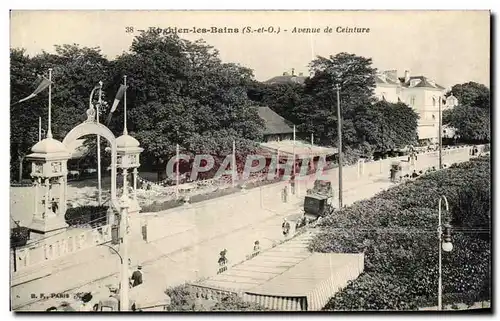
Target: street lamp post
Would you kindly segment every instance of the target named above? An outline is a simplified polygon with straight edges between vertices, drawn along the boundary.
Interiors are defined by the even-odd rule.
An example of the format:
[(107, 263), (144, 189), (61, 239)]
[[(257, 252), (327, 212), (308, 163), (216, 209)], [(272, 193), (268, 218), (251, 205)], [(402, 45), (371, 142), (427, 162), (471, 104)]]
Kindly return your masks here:
[(339, 170), (338, 174), (339, 184), (339, 209), (343, 208), (342, 207), (342, 173), (343, 160), (342, 153), (342, 134), (341, 130), (342, 126), (341, 112), (340, 103), (340, 86), (337, 84), (335, 88), (337, 93), (337, 116), (338, 122), (337, 120), (338, 138), (338, 144), (339, 166)]
[(451, 252), (453, 248), (451, 241), (450, 232), (450, 226), (445, 224), (444, 229), (445, 229), (444, 238), (443, 237), (443, 229), (441, 216), (442, 210), (442, 201), (444, 200), (446, 212), (449, 210), (449, 205), (446, 196), (442, 195), (439, 200), (438, 204), (439, 208), (438, 212), (439, 216), (438, 227), (437, 231), (438, 233), (438, 279), (438, 310), (442, 310), (442, 251)]

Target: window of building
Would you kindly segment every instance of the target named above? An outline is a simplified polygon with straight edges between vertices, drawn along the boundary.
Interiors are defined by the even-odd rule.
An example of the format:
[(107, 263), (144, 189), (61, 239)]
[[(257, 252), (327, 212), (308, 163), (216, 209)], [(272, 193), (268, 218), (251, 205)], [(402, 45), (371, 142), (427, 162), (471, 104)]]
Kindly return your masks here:
[[(436, 98), (434, 97), (432, 97), (432, 106), (435, 107), (436, 105)], [(434, 114), (433, 117), (434, 119)]]
[(411, 96), (410, 99), (410, 106), (414, 106), (415, 104), (415, 96)]
[(436, 115), (432, 114), (432, 119), (435, 120), (435, 116)]

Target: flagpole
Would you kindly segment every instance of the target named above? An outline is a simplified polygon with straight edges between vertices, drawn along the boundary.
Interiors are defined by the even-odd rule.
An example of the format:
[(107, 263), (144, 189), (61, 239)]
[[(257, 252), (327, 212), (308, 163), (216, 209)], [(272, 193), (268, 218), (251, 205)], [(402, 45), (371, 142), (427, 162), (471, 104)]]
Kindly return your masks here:
[(49, 99), (48, 97), (49, 103), (48, 121), (48, 125), (47, 138), (52, 138), (51, 123), (51, 87), (52, 81), (51, 83), (52, 77), (52, 68), (49, 68)]
[(296, 129), (294, 124), (293, 129), (293, 176), (295, 176), (296, 169), (295, 168), (295, 159), (296, 157), (295, 152), (296, 136)]
[(41, 117), (39, 117), (39, 130), (38, 135), (39, 133), (38, 137), (39, 135), (39, 140), (40, 142), (42, 138), (41, 137), (42, 133), (41, 126)]
[(232, 186), (235, 187), (236, 181), (236, 164), (235, 147), (235, 140), (233, 140), (232, 153)]
[[(123, 133), (124, 135), (128, 135), (127, 126), (127, 112), (126, 105), (127, 107), (126, 99), (126, 95), (127, 91), (125, 88), (124, 97), (124, 128)], [(126, 81), (127, 77), (128, 76), (124, 75), (124, 84), (126, 87)]]
[[(99, 205), (102, 205), (102, 195), (101, 176), (101, 163), (100, 142), (100, 136), (101, 135), (97, 134), (97, 161), (98, 183), (98, 199)], [(97, 115), (96, 119), (98, 124), (99, 124), (99, 119), (100, 109), (102, 102), (102, 86), (103, 82), (99, 80), (99, 97), (97, 106), (96, 111), (97, 111)]]
[(176, 199), (180, 198), (179, 197), (179, 144), (177, 144), (176, 147)]

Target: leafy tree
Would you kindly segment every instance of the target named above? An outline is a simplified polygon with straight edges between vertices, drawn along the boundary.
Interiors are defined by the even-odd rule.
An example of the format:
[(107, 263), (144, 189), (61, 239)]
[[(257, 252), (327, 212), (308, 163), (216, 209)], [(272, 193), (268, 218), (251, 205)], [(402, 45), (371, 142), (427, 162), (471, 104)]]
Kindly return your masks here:
[(491, 137), (490, 128), (490, 90), (484, 85), (472, 82), (454, 85), (448, 95), (453, 94), (458, 100), (460, 105), (450, 110), (443, 111), (443, 123), (456, 129), (461, 141), (468, 142), (489, 142)]
[(340, 92), (341, 112), (343, 119), (342, 128), (343, 140), (346, 145), (356, 146), (361, 143), (356, 130), (354, 119), (358, 109), (362, 106), (370, 106), (373, 101), (373, 91), (375, 87), (375, 76), (376, 70), (371, 65), (371, 59), (347, 53), (340, 53), (329, 58), (319, 57), (311, 62), (310, 66), (313, 76), (305, 80), (304, 97), (301, 105), (297, 107), (297, 119), (301, 122), (300, 131), (305, 132), (312, 132), (322, 144), (333, 145), (337, 139), (337, 104), (336, 91), (334, 86), (338, 84), (341, 88)]
[[(52, 78), (52, 132), (55, 139), (62, 140), (69, 130), (85, 119), (91, 90), (102, 80), (106, 85), (109, 76), (108, 61), (100, 52), (98, 48), (82, 48), (76, 45), (69, 45), (55, 46), (55, 54), (44, 52), (33, 57), (27, 56), (22, 49), (11, 49), (11, 148), (15, 152), (10, 155), (23, 156), (30, 153), (30, 149), (38, 140), (38, 117), (42, 117), (42, 128), (47, 131), (48, 97), (47, 89), (36, 97), (24, 102), (15, 104), (16, 101), (29, 95), (37, 88), (37, 76), (42, 76), (48, 77), (48, 69), (53, 68)], [(11, 157), (11, 169), (17, 169), (16, 161)]]
[[(31, 58), (27, 55), (23, 49), (11, 49), (10, 56), (11, 73), (10, 82), (10, 93), (11, 97), (10, 116), (11, 131), (10, 140), (10, 153), (11, 157), (10, 164), (11, 179), (17, 179), (20, 168), (20, 163), (29, 152), (31, 147), (38, 141), (38, 117), (44, 116), (43, 103), (46, 107), (46, 93), (42, 93), (32, 99), (22, 103), (16, 103), (31, 94), (36, 88), (40, 80), (37, 76), (37, 71), (31, 66)], [(29, 170), (25, 165), (25, 173)], [(41, 119), (45, 120), (45, 116)]]
[(253, 101), (260, 105), (266, 106), (270, 108), (275, 112), (292, 123), (298, 124), (300, 120), (296, 117), (297, 113), (296, 109), (302, 102), (304, 86), (296, 83), (272, 84), (271, 85), (263, 83), (251, 83), (247, 89), (249, 98)]
[[(164, 36), (149, 32), (139, 36), (133, 41), (130, 53), (123, 54), (113, 63), (114, 83), (120, 84), (122, 75), (128, 75), (127, 84), (128, 129), (134, 131), (137, 138), (145, 149), (144, 156), (146, 160), (160, 164), (175, 154), (176, 143), (191, 153), (208, 153), (221, 155), (231, 153), (233, 140), (237, 140), (239, 145), (245, 149), (253, 147), (254, 141), (259, 140), (262, 134), (263, 124), (247, 95), (246, 86), (253, 76), (250, 70), (237, 65), (221, 62), (217, 50), (200, 41), (192, 42), (182, 39), (175, 35)], [(123, 108), (119, 108), (111, 125), (117, 133), (122, 131)]]
[(365, 105), (357, 107), (357, 112), (354, 118), (359, 141), (367, 143), (373, 147), (374, 151), (384, 152), (401, 148), (407, 145), (415, 144), (417, 135), (418, 115), (412, 108), (402, 103), (390, 103), (386, 101), (380, 101), (370, 106)]
[(490, 109), (490, 90), (485, 85), (474, 82), (469, 82), (462, 84), (457, 84), (453, 86), (447, 96), (451, 95), (451, 92), (457, 98), (460, 105), (477, 107), (485, 109)]
[(456, 129), (456, 134), (460, 136), (460, 140), (467, 142), (489, 142), (491, 138), (490, 119), (490, 111), (484, 108), (463, 105), (459, 105), (452, 109), (443, 112), (443, 123), (448, 125)]

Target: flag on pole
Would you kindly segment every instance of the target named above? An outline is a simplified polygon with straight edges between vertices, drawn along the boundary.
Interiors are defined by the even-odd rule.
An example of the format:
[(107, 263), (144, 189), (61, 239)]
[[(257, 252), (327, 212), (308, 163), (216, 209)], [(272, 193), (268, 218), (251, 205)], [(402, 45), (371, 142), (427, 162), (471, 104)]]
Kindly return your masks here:
[(125, 92), (127, 88), (127, 86), (122, 84), (119, 89), (115, 97), (112, 107), (110, 111), (111, 113), (115, 111), (119, 103), (123, 98)]
[(20, 102), (17, 103), (20, 103), (35, 97), (36, 96), (41, 92), (47, 88), (49, 87), (49, 85), (53, 83), (53, 82), (46, 78), (42, 76), (41, 75), (42, 80), (39, 84), (38, 86), (33, 93), (26, 97), (18, 101)]
[(107, 123), (109, 124), (111, 120), (112, 114), (116, 109), (121, 100), (123, 99), (127, 86), (123, 84), (121, 84), (117, 93), (115, 97), (114, 101), (107, 119)]

